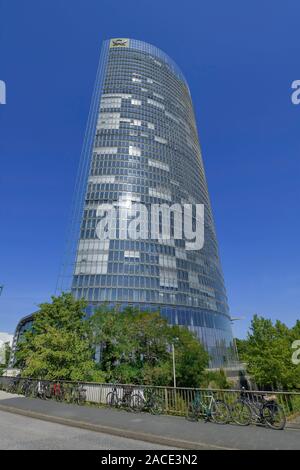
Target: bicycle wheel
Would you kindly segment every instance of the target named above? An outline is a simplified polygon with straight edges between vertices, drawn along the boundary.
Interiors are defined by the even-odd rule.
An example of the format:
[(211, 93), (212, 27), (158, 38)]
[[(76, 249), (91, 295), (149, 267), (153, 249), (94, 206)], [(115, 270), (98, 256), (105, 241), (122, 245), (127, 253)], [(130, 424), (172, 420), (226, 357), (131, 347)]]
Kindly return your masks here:
[(230, 420), (230, 411), (228, 405), (224, 402), (220, 400), (215, 400), (212, 404), (210, 412), (210, 417), (212, 421), (218, 424), (225, 424), (229, 422)]
[(283, 430), (286, 424), (286, 417), (284, 411), (282, 407), (276, 403), (265, 403), (262, 409), (262, 414), (264, 422), (272, 429), (279, 430)]
[(150, 407), (149, 409), (152, 414), (162, 414), (164, 410), (164, 406), (163, 399), (160, 398), (162, 397), (158, 397), (154, 398), (153, 402)]
[(27, 383), (26, 384), (24, 388), (24, 393), (25, 397), (29, 398), (30, 396), (31, 398), (32, 394), (31, 384)]
[(37, 398), (38, 398), (38, 391), (37, 384), (31, 384), (30, 389), (30, 397)]
[(233, 405), (231, 412), (232, 421), (237, 424), (241, 426), (246, 426), (250, 424), (251, 420), (252, 414), (250, 406), (246, 403), (240, 400), (236, 402)]
[(118, 404), (118, 398), (115, 392), (109, 392), (106, 397), (106, 405), (112, 407), (116, 407)]
[(48, 398), (47, 395), (46, 391), (44, 388), (40, 391), (39, 396), (39, 398), (43, 400), (46, 400)]
[(187, 410), (186, 419), (189, 421), (198, 421), (200, 416), (200, 410), (192, 403), (190, 403)]
[(78, 400), (78, 404), (81, 405), (85, 404), (87, 396), (86, 393), (86, 389), (80, 389), (79, 391)]
[(140, 412), (143, 410), (144, 406), (144, 400), (142, 396), (138, 394), (133, 394), (131, 397), (130, 403), (130, 407), (132, 411), (136, 412)]
[(65, 398), (65, 393), (64, 389), (60, 386), (56, 389), (55, 394), (56, 401), (61, 402), (63, 402)]
[(119, 401), (119, 406), (130, 412), (131, 410), (132, 412), (131, 405), (131, 393), (129, 392), (125, 392), (122, 397)]
[(75, 391), (72, 387), (68, 386), (66, 386), (64, 390), (64, 398), (66, 402), (71, 403), (76, 403), (76, 395)]
[(45, 387), (44, 396), (45, 394), (45, 399), (51, 399), (52, 397), (51, 386), (49, 384)]

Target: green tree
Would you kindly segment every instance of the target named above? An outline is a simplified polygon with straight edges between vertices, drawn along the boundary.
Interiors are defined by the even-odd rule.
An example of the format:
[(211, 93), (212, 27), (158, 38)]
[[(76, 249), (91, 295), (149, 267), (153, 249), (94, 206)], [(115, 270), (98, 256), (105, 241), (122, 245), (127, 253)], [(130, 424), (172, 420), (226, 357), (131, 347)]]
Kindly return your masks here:
[(85, 319), (84, 309), (87, 304), (82, 300), (75, 300), (71, 294), (65, 293), (58, 297), (52, 297), (52, 303), (41, 303), (39, 312), (34, 315), (32, 330), (25, 333), (17, 352), (17, 365), (23, 369), (22, 374), (27, 376), (52, 380), (60, 379), (79, 380), (94, 380), (98, 378), (103, 378), (103, 374), (98, 372), (93, 357), (93, 352), (89, 340), (88, 323)]
[(234, 387), (234, 383), (229, 380), (228, 379), (224, 370), (222, 369), (218, 369), (220, 370), (207, 370), (203, 376), (201, 382), (201, 386), (205, 388), (218, 389), (227, 389), (232, 388)]
[(10, 357), (11, 355), (12, 349), (9, 342), (8, 341), (5, 345), (5, 366), (7, 367), (9, 364)]
[(1, 348), (0, 355), (0, 359), (2, 363), (0, 363), (0, 375), (2, 375), (5, 370), (8, 366), (11, 353), (11, 347), (8, 341), (0, 347)]
[(172, 340), (175, 350), (176, 372), (176, 382), (178, 386), (187, 387), (199, 387), (204, 374), (205, 369), (208, 367), (209, 360), (209, 356), (196, 336), (188, 329), (177, 326), (171, 327), (172, 335)]
[(246, 343), (243, 343), (243, 351), (241, 357), (247, 364), (247, 371), (260, 388), (283, 389), (290, 390), (300, 386), (300, 366), (292, 364), (292, 351), (291, 346), (299, 331), (299, 322), (291, 329), (281, 322), (277, 320), (274, 325), (271, 320), (255, 315), (252, 320)]
[(150, 369), (156, 366), (156, 374), (158, 377), (161, 364), (167, 359), (169, 354), (166, 348), (166, 344), (168, 331), (168, 326), (165, 320), (157, 313), (142, 312), (134, 308), (127, 308), (121, 312), (117, 308), (109, 309), (104, 306), (93, 315), (90, 320), (90, 329), (93, 333), (93, 343), (101, 345), (102, 352), (101, 357), (101, 368), (105, 371), (108, 380), (126, 383), (139, 383), (143, 382), (143, 368), (146, 367), (147, 371), (146, 377), (150, 380)]
[(248, 343), (247, 339), (241, 339), (235, 338), (235, 342), (238, 353), (239, 359), (240, 361), (244, 361), (245, 355), (247, 352)]
[(208, 356), (199, 342), (188, 329), (169, 326), (166, 320), (157, 312), (140, 311), (134, 308), (127, 308), (121, 312), (116, 308), (112, 310), (103, 307), (90, 318), (90, 330), (93, 335), (92, 343), (101, 345), (102, 352), (101, 367), (106, 374), (108, 380), (126, 383), (142, 383), (160, 385), (172, 385), (172, 364), (171, 343), (175, 344), (177, 383), (183, 386), (198, 386), (201, 374), (208, 363)]

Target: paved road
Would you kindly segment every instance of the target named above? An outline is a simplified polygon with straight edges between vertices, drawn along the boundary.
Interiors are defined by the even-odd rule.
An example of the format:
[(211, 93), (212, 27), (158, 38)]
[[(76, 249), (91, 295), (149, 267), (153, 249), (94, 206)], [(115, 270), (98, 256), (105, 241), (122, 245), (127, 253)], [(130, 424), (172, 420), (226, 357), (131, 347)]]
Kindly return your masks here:
[(153, 449), (172, 449), (170, 448), (143, 442), (91, 431), (76, 428), (54, 423), (52, 423), (0, 411), (0, 450), (74, 450), (78, 449), (87, 450), (137, 450), (142, 449), (146, 450)]
[[(168, 447), (175, 447), (193, 449), (293, 449), (300, 450), (300, 430), (287, 429), (283, 431), (276, 431), (261, 427), (254, 426), (242, 427), (235, 425), (217, 425), (213, 423), (195, 422), (189, 422), (182, 418), (174, 416), (155, 416), (145, 413), (133, 413), (105, 408), (72, 405), (51, 400), (44, 401), (39, 399), (27, 398), (0, 392), (0, 411), (12, 410), (13, 414), (17, 411), (33, 418), (38, 416), (44, 420), (53, 420), (60, 424), (86, 427), (90, 431), (97, 431), (107, 436), (109, 434), (128, 439), (151, 443), (148, 448), (155, 448), (160, 445)], [(85, 431), (73, 431), (71, 432), (80, 433)], [(59, 425), (54, 423), (54, 427)]]

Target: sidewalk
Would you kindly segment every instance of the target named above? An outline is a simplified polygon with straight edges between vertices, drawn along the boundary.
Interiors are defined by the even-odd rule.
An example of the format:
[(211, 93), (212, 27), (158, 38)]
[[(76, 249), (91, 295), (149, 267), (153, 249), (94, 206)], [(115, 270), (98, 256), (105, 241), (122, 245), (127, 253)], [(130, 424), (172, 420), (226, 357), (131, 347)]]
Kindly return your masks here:
[(48, 421), (129, 438), (141, 440), (157, 444), (172, 446), (185, 449), (221, 449), (295, 449), (300, 449), (300, 430), (287, 429), (283, 431), (277, 431), (255, 426), (242, 427), (233, 425), (217, 425), (212, 423), (196, 422), (188, 422), (184, 418), (172, 416), (155, 416), (145, 413), (130, 413), (125, 411), (58, 403), (52, 400), (45, 401), (13, 395), (0, 391), (0, 410), (10, 412)]

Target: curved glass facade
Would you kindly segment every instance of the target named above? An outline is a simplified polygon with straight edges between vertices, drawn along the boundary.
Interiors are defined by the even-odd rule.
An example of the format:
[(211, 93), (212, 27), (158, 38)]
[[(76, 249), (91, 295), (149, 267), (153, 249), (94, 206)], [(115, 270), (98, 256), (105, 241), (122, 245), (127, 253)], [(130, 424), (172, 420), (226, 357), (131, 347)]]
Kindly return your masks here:
[[(161, 311), (171, 324), (185, 325), (195, 332), (210, 354), (212, 367), (231, 365), (235, 358), (235, 353), (225, 289), (218, 253), (217, 243), (191, 98), (187, 82), (177, 65), (164, 53), (155, 47), (137, 40), (119, 38), (104, 41), (91, 109), (84, 153), (81, 164), (81, 177), (77, 192), (78, 200), (76, 208), (78, 225), (73, 270), (72, 291), (76, 298), (85, 297), (89, 302), (89, 310), (93, 309), (102, 302), (137, 305), (142, 308)], [(102, 240), (97, 237), (96, 229), (99, 222), (97, 207), (101, 204), (116, 204), (120, 199), (133, 203), (141, 203), (148, 207), (154, 204), (204, 204), (204, 247), (197, 251), (188, 251), (184, 240), (177, 239), (163, 240), (145, 239), (141, 240), (121, 239), (119, 230), (117, 239)]]

